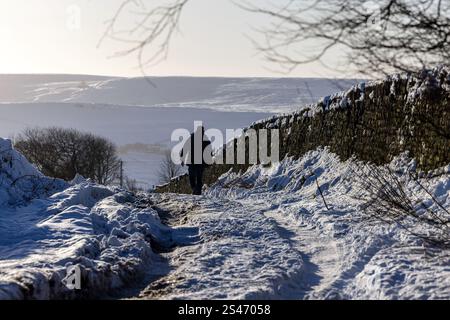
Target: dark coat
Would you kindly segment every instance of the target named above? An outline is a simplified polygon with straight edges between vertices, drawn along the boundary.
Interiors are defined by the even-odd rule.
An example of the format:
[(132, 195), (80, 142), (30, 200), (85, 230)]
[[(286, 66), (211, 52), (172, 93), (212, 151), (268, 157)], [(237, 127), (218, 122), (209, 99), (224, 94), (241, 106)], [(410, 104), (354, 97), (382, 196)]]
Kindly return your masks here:
[[(197, 146), (195, 142), (195, 133), (192, 133), (189, 139), (185, 143), (180, 153), (181, 158), (187, 160), (183, 162), (189, 166), (195, 165), (194, 166), (198, 165), (204, 167), (208, 164), (205, 160), (203, 156), (205, 153), (205, 151), (208, 147), (210, 150), (207, 154), (212, 157), (212, 153), (211, 142), (207, 137), (207, 136), (203, 134), (201, 146)], [(197, 148), (201, 148), (202, 159), (201, 163), (194, 163), (194, 155)]]

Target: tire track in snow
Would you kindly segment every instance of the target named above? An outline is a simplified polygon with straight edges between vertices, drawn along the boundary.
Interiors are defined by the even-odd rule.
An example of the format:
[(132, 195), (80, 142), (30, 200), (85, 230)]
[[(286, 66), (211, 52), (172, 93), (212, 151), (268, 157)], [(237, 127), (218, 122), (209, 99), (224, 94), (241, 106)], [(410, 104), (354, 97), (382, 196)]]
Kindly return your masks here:
[(198, 204), (180, 201), (164, 194), (155, 194), (150, 198), (146, 198), (148, 206), (157, 211), (162, 222), (172, 228), (166, 237), (170, 239), (170, 243), (161, 244), (155, 243), (152, 247), (155, 252), (154, 256), (144, 275), (138, 278), (127, 287), (123, 288), (104, 297), (104, 299), (115, 299), (134, 300), (143, 299), (147, 300), (152, 299), (163, 299), (171, 293), (175, 284), (185, 280), (176, 273), (176, 270), (190, 259), (195, 253), (194, 245), (200, 242), (198, 227), (191, 226), (187, 224), (188, 216), (197, 210)]
[(298, 279), (294, 279), (290, 287), (290, 292), (285, 292), (282, 298), (295, 299), (336, 299), (340, 298), (339, 294), (332, 286), (339, 277), (341, 251), (338, 243), (334, 240), (323, 235), (319, 235), (316, 230), (302, 226), (297, 226), (292, 220), (285, 216), (277, 210), (263, 211), (264, 216), (271, 218), (279, 225), (280, 230), (280, 234), (290, 238), (294, 249), (300, 252), (304, 261), (303, 273)]
[(291, 250), (291, 241), (286, 233), (282, 233), (280, 227), (275, 222), (261, 214), (256, 208), (241, 202), (228, 199), (203, 197), (199, 198), (177, 195), (172, 195), (173, 199), (169, 199), (160, 207), (167, 211), (172, 211), (171, 215), (177, 215), (180, 203), (195, 202), (183, 220), (184, 225), (191, 223), (202, 226), (203, 231), (200, 235), (201, 243), (176, 248), (166, 255), (170, 268), (166, 275), (150, 283), (133, 298), (142, 299), (205, 298), (228, 298), (269, 299), (285, 297), (292, 299), (298, 298), (292, 292), (298, 292), (297, 279), (301, 274), (302, 259), (300, 253)]
[[(158, 205), (162, 215), (170, 215), (163, 220), (169, 221), (173, 228), (186, 228), (189, 223), (189, 216), (208, 214), (212, 212), (221, 215), (227, 215), (230, 210), (242, 212), (253, 212), (262, 219), (269, 219), (275, 226), (276, 231), (280, 237), (288, 241), (292, 250), (297, 251), (303, 260), (303, 267), (300, 272), (291, 274), (286, 271), (285, 276), (279, 278), (274, 285), (274, 291), (263, 293), (262, 297), (273, 299), (327, 299), (340, 298), (337, 290), (333, 290), (333, 284), (338, 280), (340, 267), (340, 252), (339, 247), (335, 240), (319, 234), (316, 230), (297, 224), (277, 208), (268, 208), (263, 204), (248, 203), (244, 201), (213, 198), (202, 198), (201, 200), (187, 206), (180, 206), (180, 202), (188, 200), (180, 197), (173, 198), (162, 196)], [(126, 297), (134, 299), (167, 299), (181, 290), (187, 292), (192, 291), (188, 284), (190, 280), (182, 271), (191, 261), (196, 256), (199, 246), (186, 244), (185, 246), (176, 246), (172, 251), (161, 253), (161, 262), (148, 268), (154, 268), (158, 270), (149, 271), (149, 275)]]

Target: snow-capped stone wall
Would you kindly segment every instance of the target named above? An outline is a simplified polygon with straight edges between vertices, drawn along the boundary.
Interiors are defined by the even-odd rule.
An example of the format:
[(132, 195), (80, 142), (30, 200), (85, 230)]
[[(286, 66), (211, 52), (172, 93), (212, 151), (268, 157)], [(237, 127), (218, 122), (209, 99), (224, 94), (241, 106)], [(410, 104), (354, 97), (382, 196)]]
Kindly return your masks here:
[[(404, 151), (409, 151), (411, 157), (415, 157), (421, 170), (431, 170), (450, 163), (450, 67), (441, 66), (432, 70), (427, 70), (417, 75), (397, 75), (388, 77), (384, 80), (371, 82), (353, 87), (349, 90), (322, 99), (317, 104), (309, 106), (293, 113), (277, 116), (255, 123), (250, 127), (255, 129), (272, 128), (280, 128), (280, 157), (283, 158), (287, 155), (299, 158), (309, 151), (321, 146), (330, 146), (330, 151), (338, 155), (344, 160), (354, 155), (361, 160), (382, 164), (387, 163)], [(164, 186), (156, 189), (161, 192), (169, 192), (190, 193), (187, 178), (183, 176)], [(215, 165), (210, 167), (205, 175), (206, 183), (210, 184), (216, 181), (218, 177), (232, 168), (228, 165)], [(247, 165), (233, 166), (234, 171), (247, 168)]]

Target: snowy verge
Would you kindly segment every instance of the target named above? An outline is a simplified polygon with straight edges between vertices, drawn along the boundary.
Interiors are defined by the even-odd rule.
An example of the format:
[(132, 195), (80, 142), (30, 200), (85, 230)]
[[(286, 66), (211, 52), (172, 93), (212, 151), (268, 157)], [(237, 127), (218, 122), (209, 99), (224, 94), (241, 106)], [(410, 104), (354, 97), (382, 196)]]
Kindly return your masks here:
[[(356, 299), (450, 299), (450, 252), (429, 245), (396, 224), (385, 224), (379, 221), (370, 219), (362, 212), (358, 194), (361, 190), (356, 186), (353, 167), (358, 164), (352, 160), (343, 162), (334, 154), (321, 148), (310, 152), (298, 160), (288, 158), (279, 163), (268, 168), (253, 166), (247, 172), (240, 174), (230, 172), (224, 175), (208, 191), (208, 197), (216, 201), (230, 201), (243, 207), (247, 215), (261, 214), (263, 219), (270, 215), (276, 221), (289, 221), (290, 229), (297, 233), (299, 241), (297, 245), (305, 260), (311, 262), (305, 267), (310, 269), (309, 277), (318, 279), (302, 279), (306, 283), (317, 283), (306, 290), (298, 290), (296, 294), (292, 294), (291, 298), (315, 298), (322, 299), (331, 298)], [(429, 207), (435, 206), (430, 197), (406, 172), (415, 169), (415, 162), (403, 154), (392, 161), (388, 166), (399, 175), (405, 188), (406, 193), (413, 198), (422, 198)], [(437, 171), (435, 175), (421, 175), (420, 181), (446, 209), (450, 208), (450, 165)], [(319, 251), (330, 252), (324, 248), (318, 249), (311, 245), (324, 237), (328, 247), (334, 247), (335, 257), (331, 267), (329, 257)], [(426, 226), (417, 224), (405, 218), (402, 224), (422, 233), (433, 230), (423, 230)], [(317, 187), (319, 183), (329, 209), (327, 209)], [(420, 215), (425, 209), (419, 206), (415, 208)]]
[[(252, 166), (245, 172), (236, 173), (231, 171), (221, 176), (216, 183), (208, 188), (202, 197), (174, 194), (154, 194), (154, 199), (168, 210), (181, 214), (187, 211), (185, 228), (197, 228), (200, 242), (187, 247), (177, 248), (168, 255), (174, 268), (169, 274), (151, 285), (141, 293), (140, 298), (189, 299), (450, 299), (450, 251), (430, 245), (397, 224), (387, 224), (370, 218), (362, 209), (364, 202), (355, 172), (363, 164), (353, 159), (342, 161), (326, 147), (308, 152), (299, 159), (287, 158), (271, 166)], [(405, 153), (397, 157), (387, 166), (399, 177), (407, 195), (413, 199), (422, 199), (425, 207), (432, 208), (437, 205), (409, 174), (416, 171), (416, 162)], [(419, 180), (443, 207), (450, 208), (450, 165), (429, 174), (419, 173)], [(415, 233), (427, 234), (428, 227), (406, 217), (400, 222)], [(417, 203), (415, 210), (420, 216), (426, 209)], [(182, 207), (187, 203), (193, 204), (188, 210)]]
[[(138, 209), (134, 206), (135, 198), (130, 194), (119, 189), (102, 186), (78, 178), (72, 186), (62, 181), (45, 177), (22, 156), (11, 148), (11, 141), (0, 139), (2, 167), (0, 173), (0, 299), (37, 299), (95, 297), (109, 290), (121, 287), (131, 280), (135, 280), (152, 262), (153, 252), (151, 246), (152, 241), (163, 243), (169, 240), (170, 229), (162, 225), (156, 212), (151, 208)], [(72, 266), (80, 270), (81, 290), (72, 290), (67, 286)]]
[(13, 149), (11, 141), (7, 139), (0, 139), (0, 207), (6, 205), (19, 205), (25, 203), (31, 199), (48, 196), (68, 186), (65, 182), (57, 179), (47, 178), (25, 159), (22, 154)]

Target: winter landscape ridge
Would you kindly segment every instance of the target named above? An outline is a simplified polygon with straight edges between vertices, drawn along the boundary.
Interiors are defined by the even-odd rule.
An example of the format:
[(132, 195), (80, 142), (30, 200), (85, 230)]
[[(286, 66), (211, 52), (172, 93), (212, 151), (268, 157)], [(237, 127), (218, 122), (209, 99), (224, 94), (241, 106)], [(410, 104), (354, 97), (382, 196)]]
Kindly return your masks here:
[(0, 111), (0, 136), (12, 138), (28, 127), (43, 127), (54, 126), (77, 129), (98, 134), (114, 142), (119, 148), (120, 157), (124, 160), (125, 174), (138, 182), (141, 187), (148, 189), (159, 183), (156, 173), (165, 151), (171, 144), (170, 139), (172, 131), (178, 128), (193, 130), (193, 121), (202, 120), (207, 127), (219, 129), (223, 131), (227, 128), (243, 128), (256, 121), (279, 113), (293, 111), (324, 96), (354, 84), (360, 80), (342, 79), (287, 78), (229, 78), (167, 77), (132, 78), (91, 76), (81, 75), (0, 75)]
[[(369, 218), (363, 212), (364, 198), (355, 174), (368, 155), (353, 136), (346, 142), (339, 136), (328, 145), (310, 139), (307, 146), (296, 144), (297, 129), (319, 120), (324, 126), (309, 131), (344, 127), (352, 131), (352, 117), (366, 105), (377, 105), (383, 110), (405, 103), (402, 112), (419, 112), (423, 109), (441, 112), (437, 125), (449, 123), (450, 76), (447, 68), (441, 67), (417, 77), (398, 76), (379, 82), (360, 85), (323, 99), (316, 105), (305, 105), (319, 99), (312, 94), (310, 100), (270, 104), (272, 97), (276, 102), (280, 91), (254, 103), (266, 106), (244, 120), (242, 127), (265, 117), (264, 113), (288, 112), (252, 125), (280, 127), (287, 133), (283, 160), (270, 166), (256, 165), (236, 170), (217, 169), (202, 198), (180, 193), (132, 193), (116, 187), (101, 186), (81, 178), (68, 182), (45, 177), (16, 150), (9, 139), (0, 139), (0, 299), (55, 299), (89, 297), (155, 299), (450, 299), (450, 252), (417, 236), (436, 231), (406, 215), (391, 225)], [(450, 208), (450, 163), (448, 155), (448, 138), (428, 139), (439, 142), (435, 150), (426, 145), (427, 137), (416, 137), (394, 129), (385, 135), (393, 140), (376, 160), (375, 168), (392, 171), (400, 182), (407, 198), (421, 201), (411, 202), (417, 215), (425, 217), (430, 211)], [(84, 99), (97, 84), (82, 81), (82, 85), (62, 91), (60, 85), (39, 86), (27, 101), (15, 101), (9, 96), (2, 96), (6, 108), (38, 106), (60, 108), (70, 102), (69, 108), (112, 106), (99, 94), (92, 102)], [(69, 266), (78, 266), (82, 275), (82, 290), (68, 289), (63, 283)], [(241, 95), (222, 92), (220, 98), (210, 96), (200, 110), (215, 108), (223, 109), (231, 98), (240, 100)], [(410, 132), (421, 132), (416, 123), (404, 123)], [(142, 101), (120, 101), (126, 106), (137, 108)], [(183, 177), (165, 187), (182, 188)], [(190, 103), (169, 102), (171, 107), (191, 107)], [(390, 124), (388, 115), (371, 120)], [(254, 106), (247, 102), (241, 110), (254, 111)], [(355, 146), (354, 150), (337, 150), (346, 144)], [(247, 88), (262, 80), (247, 80)], [(405, 147), (421, 145), (411, 151)], [(228, 90), (230, 85), (221, 85), (222, 90)]]

